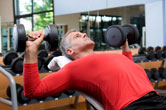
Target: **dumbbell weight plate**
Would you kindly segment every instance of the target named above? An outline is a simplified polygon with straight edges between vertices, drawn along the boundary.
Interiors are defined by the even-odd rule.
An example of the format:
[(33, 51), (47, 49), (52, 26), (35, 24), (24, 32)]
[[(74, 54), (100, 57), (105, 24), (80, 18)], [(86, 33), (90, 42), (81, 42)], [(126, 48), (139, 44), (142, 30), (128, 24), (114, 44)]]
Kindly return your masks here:
[(150, 46), (147, 48), (147, 52), (152, 51), (154, 50), (152, 46)]
[(163, 50), (162, 57), (165, 58), (166, 58), (166, 49), (164, 52)]
[[(16, 84), (16, 92), (18, 97), (20, 90), (22, 90), (22, 86), (20, 84)], [(6, 91), (7, 96), (10, 98), (11, 98), (11, 87), (9, 85)]]
[(62, 94), (63, 93), (58, 93), (60, 94), (57, 94), (51, 97), (55, 98), (59, 98)]
[(23, 104), (28, 102), (32, 99), (30, 99), (24, 96), (24, 89), (22, 88), (23, 89), (19, 91), (18, 97), (18, 101)]
[(156, 59), (158, 59), (162, 58), (162, 51), (160, 50), (158, 50), (155, 54)]
[(157, 69), (156, 68), (152, 68), (151, 71), (152, 78), (155, 80), (159, 80), (160, 79), (160, 75)]
[(116, 25), (112, 26), (108, 27), (108, 28), (105, 35), (105, 40), (109, 46), (115, 47), (119, 47), (125, 43), (126, 39), (124, 32), (122, 27), (118, 25)]
[(6, 53), (3, 57), (3, 63), (6, 65), (11, 65), (13, 59), (18, 57), (18, 54), (17, 53), (12, 51), (13, 52), (10, 52)]
[(166, 68), (164, 68), (162, 75), (165, 80), (166, 78)]
[(139, 38), (139, 33), (138, 29), (134, 26), (130, 24), (127, 24), (122, 26), (125, 33), (126, 36), (127, 34), (127, 37), (129, 45), (136, 43), (136, 42)]
[(146, 53), (146, 48), (145, 47), (141, 47), (140, 49), (139, 47), (138, 54), (141, 55), (145, 55)]
[(59, 49), (57, 50), (52, 52), (51, 55), (53, 55), (57, 57), (57, 56), (61, 56), (62, 54), (62, 53)]
[(48, 57), (48, 52), (47, 51), (43, 49), (44, 50), (39, 50), (38, 53), (38, 57)]
[(150, 70), (146, 69), (144, 69), (149, 79), (150, 81), (151, 79), (151, 75)]
[(48, 63), (49, 65), (50, 61), (55, 57), (52, 55), (50, 56), (46, 58), (45, 57), (44, 68), (47, 68), (45, 69), (50, 70), (48, 67)]
[(161, 48), (162, 47), (158, 46), (155, 48), (155, 52), (158, 52), (156, 51), (161, 50)]
[(25, 29), (23, 24), (15, 24), (13, 28), (13, 35), (12, 39), (13, 37), (13, 42), (14, 50), (17, 52), (23, 52), (25, 49), (26, 45), (26, 41), (27, 39)]
[(164, 75), (164, 69), (166, 68), (160, 67), (158, 69), (159, 74), (162, 79), (165, 79), (166, 77), (165, 73)]
[(16, 73), (22, 73), (23, 71), (23, 58), (17, 58), (13, 59), (13, 60), (11, 64), (11, 70)]
[(149, 50), (146, 56), (147, 59), (149, 60), (153, 60), (155, 58), (155, 54), (153, 50), (150, 51)]
[(56, 26), (54, 25), (47, 25), (44, 32), (45, 36), (48, 36), (44, 39), (48, 39), (45, 41), (45, 47), (47, 51), (55, 51), (57, 49), (58, 45), (58, 30)]
[(163, 46), (162, 50), (163, 52), (166, 51), (166, 46)]
[(68, 90), (63, 92), (65, 93), (65, 94), (69, 96), (74, 94), (76, 92), (73, 90)]
[(43, 62), (42, 60), (44, 60), (40, 57), (38, 57), (38, 69), (40, 70), (42, 68)]

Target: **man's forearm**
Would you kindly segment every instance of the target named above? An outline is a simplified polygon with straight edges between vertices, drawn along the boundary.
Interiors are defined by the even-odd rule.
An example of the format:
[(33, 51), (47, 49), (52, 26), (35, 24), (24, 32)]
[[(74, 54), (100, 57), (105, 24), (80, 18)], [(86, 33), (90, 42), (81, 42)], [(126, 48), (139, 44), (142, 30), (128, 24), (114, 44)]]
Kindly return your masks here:
[(122, 46), (122, 52), (126, 52), (130, 51), (128, 44), (128, 43), (127, 39), (126, 41)]
[(126, 52), (130, 51), (129, 47), (128, 46), (126, 47), (122, 47), (122, 52)]
[(24, 58), (24, 64), (30, 64), (37, 63), (38, 62), (37, 51), (38, 50), (30, 50), (32, 51), (28, 50), (30, 51), (26, 50)]

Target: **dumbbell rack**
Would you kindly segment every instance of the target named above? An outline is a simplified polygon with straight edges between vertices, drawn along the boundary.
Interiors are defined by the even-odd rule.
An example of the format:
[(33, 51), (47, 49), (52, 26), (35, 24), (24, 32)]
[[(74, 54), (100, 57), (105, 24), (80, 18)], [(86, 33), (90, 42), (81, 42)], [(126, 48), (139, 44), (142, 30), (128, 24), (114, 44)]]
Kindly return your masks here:
[(76, 90), (75, 93), (73, 95), (69, 96), (68, 96), (63, 93), (62, 94), (59, 98), (56, 98), (48, 97), (43, 101), (44, 100), (38, 101), (34, 99), (32, 100), (28, 103), (22, 104), (17, 101), (16, 85), (15, 81), (14, 76), (20, 76), (20, 74), (15, 74), (15, 75), (11, 73), (13, 72), (9, 71), (8, 70), (7, 68), (3, 68), (3, 66), (1, 67), (0, 65), (0, 71), (2, 74), (3, 75), (8, 78), (9, 82), (10, 82), (11, 94), (11, 100), (6, 98), (0, 97), (0, 102), (10, 106), (12, 107), (12, 110), (18, 110), (18, 106), (22, 106), (36, 103), (42, 103), (46, 101), (51, 101), (65, 98), (70, 97), (68, 98), (75, 96), (75, 98), (74, 102), (73, 107), (76, 108), (78, 103), (78, 99), (80, 95)]
[(134, 55), (133, 58), (134, 62), (137, 63), (150, 62), (155, 61), (159, 61), (166, 60), (166, 58), (157, 59), (149, 60), (147, 59), (145, 55)]
[(10, 83), (11, 93), (11, 101), (4, 98), (0, 97), (0, 102), (1, 102), (10, 106), (12, 106), (12, 110), (18, 110), (18, 106), (16, 105), (18, 105), (17, 100), (16, 88), (16, 84), (14, 79), (12, 75), (4, 69), (1, 67), (0, 68), (0, 72), (6, 77), (7, 77)]

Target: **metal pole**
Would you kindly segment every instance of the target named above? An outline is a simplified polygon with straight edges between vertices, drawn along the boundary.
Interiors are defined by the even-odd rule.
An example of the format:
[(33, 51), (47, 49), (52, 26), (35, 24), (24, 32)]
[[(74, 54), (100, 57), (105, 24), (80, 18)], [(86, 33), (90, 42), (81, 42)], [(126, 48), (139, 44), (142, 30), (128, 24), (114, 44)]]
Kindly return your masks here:
[[(16, 89), (16, 84), (14, 79), (12, 75), (4, 69), (1, 67), (0, 68), (0, 72), (9, 79), (10, 83), (11, 91), (11, 96), (12, 106), (12, 110), (18, 110), (17, 98)], [(7, 105), (7, 103), (10, 104), (10, 102), (6, 102)], [(1, 98), (1, 100), (2, 100), (2, 99)], [(3, 99), (3, 101), (4, 101), (4, 100)]]

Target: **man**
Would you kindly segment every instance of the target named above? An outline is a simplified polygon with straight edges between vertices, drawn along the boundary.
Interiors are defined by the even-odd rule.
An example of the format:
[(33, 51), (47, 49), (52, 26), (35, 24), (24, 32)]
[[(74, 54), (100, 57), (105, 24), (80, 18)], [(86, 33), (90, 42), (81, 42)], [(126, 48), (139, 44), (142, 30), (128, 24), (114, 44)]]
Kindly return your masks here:
[[(51, 96), (69, 89), (74, 89), (90, 95), (103, 104), (105, 110), (122, 110), (120, 109), (132, 110), (136, 109), (140, 110), (144, 110), (144, 108), (150, 108), (146, 110), (152, 110), (152, 108), (156, 108), (156, 110), (161, 110), (165, 109), (164, 106), (161, 107), (163, 101), (161, 101), (160, 96), (156, 93), (143, 68), (134, 63), (132, 59), (131, 52), (129, 49), (127, 40), (122, 47), (123, 55), (119, 54), (109, 54), (107, 53), (95, 54), (93, 50), (94, 46), (94, 42), (89, 38), (88, 38), (87, 34), (72, 30), (67, 33), (64, 37), (61, 43), (61, 47), (64, 54), (68, 57), (74, 60), (66, 65), (61, 69), (59, 71), (47, 76), (44, 79), (40, 80), (39, 76), (37, 60), (37, 50), (44, 38), (44, 34), (40, 31), (41, 32), (33, 32), (27, 35), (37, 40), (31, 41), (26, 41), (26, 48), (24, 60), (23, 78), (24, 84), (24, 88), (25, 96), (32, 98), (40, 98), (44, 97)], [(154, 103), (152, 106), (150, 102)], [(160, 106), (160, 109), (157, 107)]]

